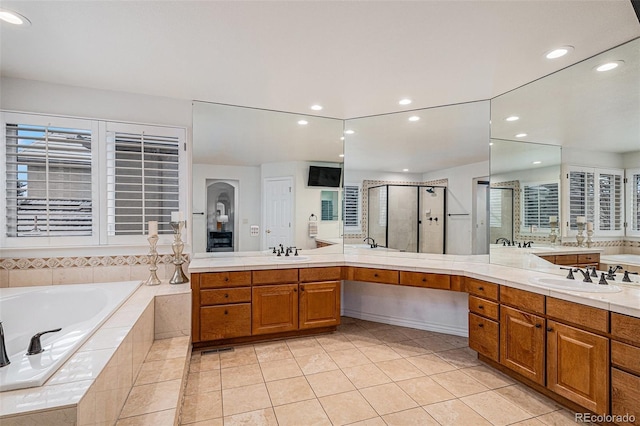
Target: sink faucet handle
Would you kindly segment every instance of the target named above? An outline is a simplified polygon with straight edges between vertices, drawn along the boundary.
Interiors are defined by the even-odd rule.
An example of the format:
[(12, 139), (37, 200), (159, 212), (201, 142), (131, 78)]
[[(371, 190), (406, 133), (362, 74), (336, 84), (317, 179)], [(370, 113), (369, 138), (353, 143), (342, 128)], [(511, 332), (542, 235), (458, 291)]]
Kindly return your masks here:
[(627, 270), (625, 270), (623, 279), (621, 280), (624, 282), (631, 282), (629, 275), (630, 274), (638, 275), (638, 272), (631, 272)]
[(565, 278), (569, 279), (574, 280), (575, 278), (573, 274), (573, 272), (577, 272), (578, 269), (575, 269), (571, 267), (568, 268), (564, 267), (560, 267), (560, 269), (567, 270), (569, 271), (567, 277)]
[(603, 273), (602, 271), (599, 282), (598, 284), (603, 285), (608, 285), (608, 282), (606, 280), (604, 271)]
[[(594, 266), (590, 267), (591, 269), (591, 277), (593, 277), (597, 278), (598, 276), (596, 269), (596, 266)], [(588, 267), (587, 267), (588, 270), (590, 268)]]
[(295, 248), (295, 251), (294, 256), (298, 256), (298, 251), (300, 250), (301, 252), (301, 249), (298, 249), (297, 247), (293, 247)]
[(276, 248), (275, 246), (273, 247), (268, 247), (268, 249), (272, 249), (272, 251), (273, 249), (272, 254), (276, 254), (277, 252), (276, 253)]
[(61, 327), (56, 329), (50, 330), (37, 333), (32, 337), (26, 355), (34, 355), (43, 352), (44, 350), (41, 345), (40, 338), (43, 334), (57, 332), (61, 331)]

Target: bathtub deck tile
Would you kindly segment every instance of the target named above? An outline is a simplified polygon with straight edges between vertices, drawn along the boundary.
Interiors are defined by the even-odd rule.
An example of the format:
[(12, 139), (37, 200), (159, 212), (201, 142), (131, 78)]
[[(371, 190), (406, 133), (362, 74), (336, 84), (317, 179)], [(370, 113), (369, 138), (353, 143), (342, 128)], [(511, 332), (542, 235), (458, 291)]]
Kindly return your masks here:
[(6, 392), (2, 394), (1, 416), (8, 416), (15, 415), (29, 411), (49, 410), (65, 406), (77, 404), (81, 398), (87, 391), (93, 382), (93, 380), (80, 381), (48, 386), (44, 386), (36, 388), (29, 388)]
[(95, 380), (109, 361), (113, 354), (113, 350), (109, 349), (82, 352), (75, 353), (47, 382), (47, 385), (51, 385), (86, 380)]
[(188, 352), (191, 337), (185, 336), (183, 337), (177, 337), (159, 340), (154, 341), (145, 361), (145, 362), (169, 359), (174, 358), (185, 358)]
[(99, 329), (86, 343), (82, 345), (78, 352), (91, 351), (102, 349), (114, 349), (118, 347), (125, 338), (131, 329), (130, 327), (121, 327), (117, 328)]
[(178, 404), (181, 388), (181, 379), (174, 380), (138, 386), (133, 387), (125, 404), (120, 415), (120, 419), (171, 409), (175, 409)]

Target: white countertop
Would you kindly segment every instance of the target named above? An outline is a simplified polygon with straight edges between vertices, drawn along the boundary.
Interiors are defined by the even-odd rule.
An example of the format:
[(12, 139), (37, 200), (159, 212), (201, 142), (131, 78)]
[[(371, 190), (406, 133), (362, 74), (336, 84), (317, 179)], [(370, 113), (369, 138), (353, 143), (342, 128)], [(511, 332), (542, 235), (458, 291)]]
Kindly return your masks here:
[(636, 282), (630, 284), (622, 283), (620, 273), (615, 283), (623, 290), (617, 293), (593, 293), (559, 290), (532, 284), (529, 280), (535, 277), (556, 277), (566, 275), (566, 271), (540, 258), (535, 254), (567, 254), (600, 252), (600, 249), (584, 249), (573, 247), (539, 247), (527, 249), (500, 246), (492, 249), (490, 264), (488, 255), (456, 255), (424, 254), (384, 251), (373, 249), (350, 249), (343, 253), (325, 253), (309, 249), (302, 260), (288, 260), (276, 259), (275, 255), (258, 252), (238, 253), (221, 257), (215, 256), (203, 257), (195, 256), (190, 262), (189, 273), (273, 269), (303, 268), (312, 267), (341, 266), (364, 267), (434, 273), (440, 273), (466, 276), (537, 293), (640, 318), (640, 284), (638, 276), (632, 277)]

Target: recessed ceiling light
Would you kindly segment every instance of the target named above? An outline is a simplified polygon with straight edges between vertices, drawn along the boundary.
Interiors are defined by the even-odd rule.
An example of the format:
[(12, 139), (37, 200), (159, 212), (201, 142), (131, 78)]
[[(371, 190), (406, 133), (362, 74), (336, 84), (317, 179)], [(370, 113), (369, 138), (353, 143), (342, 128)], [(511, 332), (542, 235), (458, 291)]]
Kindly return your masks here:
[(401, 99), (398, 103), (401, 105), (408, 105), (412, 103), (412, 100), (407, 98), (403, 98), (405, 99)]
[(421, 120), (420, 119), (420, 117), (418, 116), (410, 116), (408, 120), (413, 122)]
[(319, 111), (323, 109), (323, 107), (321, 105), (315, 104), (310, 107), (310, 108), (315, 111)]
[(596, 67), (595, 70), (599, 72), (603, 72), (612, 70), (618, 67), (624, 63), (623, 61), (614, 61), (603, 64), (602, 64)]
[(541, 161), (533, 161), (532, 164), (536, 165), (541, 164)]
[(345, 130), (344, 133), (348, 135), (354, 134), (356, 132), (352, 130)]
[(339, 157), (343, 158), (344, 156), (344, 154), (339, 154)]
[(344, 141), (345, 137), (343, 136), (339, 139), (342, 141)]
[(505, 119), (505, 120), (510, 122), (519, 120), (519, 117), (517, 116), (510, 116)]
[(5, 9), (0, 9), (0, 20), (4, 21), (11, 24), (18, 25), (30, 25), (31, 23), (27, 18), (20, 14), (16, 12)]
[(403, 172), (407, 172), (410, 170), (408, 168), (404, 168), (403, 171)]
[(300, 125), (307, 125), (308, 123), (308, 121), (304, 120), (299, 120), (297, 123)]
[(527, 135), (527, 133), (518, 133), (520, 134), (516, 134), (515, 137), (519, 138), (526, 137)]
[(548, 59), (556, 59), (566, 55), (566, 54), (570, 52), (574, 48), (571, 46), (562, 46), (560, 47), (552, 50), (546, 53), (545, 56)]
[(489, 146), (493, 146), (493, 142), (491, 142), (490, 141)]

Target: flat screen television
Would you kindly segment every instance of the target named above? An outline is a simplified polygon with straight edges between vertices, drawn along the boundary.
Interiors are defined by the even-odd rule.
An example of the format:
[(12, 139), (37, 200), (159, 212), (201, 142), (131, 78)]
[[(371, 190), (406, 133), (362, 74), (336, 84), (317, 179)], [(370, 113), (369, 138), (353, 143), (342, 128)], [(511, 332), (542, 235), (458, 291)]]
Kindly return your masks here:
[(309, 169), (308, 186), (331, 187), (339, 187), (341, 182), (341, 176), (342, 168), (329, 167), (315, 166), (311, 165)]

